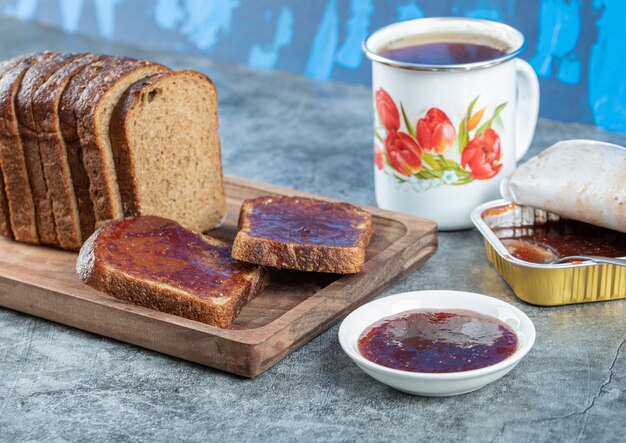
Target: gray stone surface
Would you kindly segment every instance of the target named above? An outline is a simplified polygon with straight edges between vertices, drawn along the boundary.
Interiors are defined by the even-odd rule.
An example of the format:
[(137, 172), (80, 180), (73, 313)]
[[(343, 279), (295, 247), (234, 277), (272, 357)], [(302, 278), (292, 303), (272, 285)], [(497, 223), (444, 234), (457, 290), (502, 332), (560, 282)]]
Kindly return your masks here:
[[(476, 231), (441, 233), (439, 251), (427, 264), (381, 294), (423, 289), (449, 289), (481, 292), (512, 303), (527, 313), (537, 326), (536, 346), (511, 374), (479, 391), (457, 397), (438, 399), (415, 397), (397, 392), (367, 377), (342, 353), (336, 337), (338, 326), (331, 328), (256, 379), (244, 379), (91, 334), (0, 308), (0, 441), (96, 440), (101, 441), (333, 441), (569, 441), (578, 440), (623, 441), (626, 428), (626, 301), (550, 308), (533, 307), (518, 300), (486, 260), (481, 238)], [(148, 54), (66, 36), (34, 26), (0, 19), (0, 59), (24, 52), (46, 49), (112, 52), (148, 57), (177, 67), (193, 67), (214, 76), (219, 92), (225, 173), (282, 185), (362, 203), (373, 204), (370, 91), (362, 87), (309, 81), (292, 75), (250, 70), (237, 66), (156, 53)], [(540, 120), (531, 153), (535, 153), (559, 139), (580, 137), (606, 140), (626, 145), (626, 136), (608, 133), (591, 127)]]

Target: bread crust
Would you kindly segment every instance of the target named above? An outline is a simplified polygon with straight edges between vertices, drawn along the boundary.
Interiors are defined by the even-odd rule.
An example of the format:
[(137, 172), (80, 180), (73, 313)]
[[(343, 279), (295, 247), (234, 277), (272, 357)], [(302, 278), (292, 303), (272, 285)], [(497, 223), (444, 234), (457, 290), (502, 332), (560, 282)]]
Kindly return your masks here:
[[(73, 60), (59, 69), (44, 82), (34, 93), (32, 101), (32, 110), (35, 121), (44, 174), (50, 195), (57, 239), (60, 247), (69, 250), (78, 250), (86, 239), (92, 234), (94, 229), (93, 209), (87, 204), (86, 214), (81, 217), (75, 184), (78, 179), (72, 172), (77, 166), (71, 167), (67, 148), (62, 135), (59, 114), (59, 106), (64, 90), (71, 79), (92, 62), (99, 60), (102, 56), (87, 53), (77, 55)], [(79, 164), (79, 159), (74, 158), (74, 162)], [(89, 203), (88, 191), (85, 195)]]
[(16, 97), (16, 113), (19, 123), (29, 130), (33, 131), (37, 131), (37, 126), (33, 112), (32, 102), (36, 91), (49, 77), (64, 66), (82, 55), (83, 54), (65, 53), (57, 53), (51, 52), (49, 56), (37, 63), (32, 65), (25, 74)]
[[(13, 238), (13, 235), (10, 223), (10, 216), (8, 203), (2, 170), (2, 165), (0, 161), (0, 235), (9, 238)], [(34, 57), (34, 54), (28, 54), (16, 57), (0, 62), (0, 79), (9, 70), (29, 59)]]
[(136, 81), (159, 72), (170, 71), (168, 67), (141, 60), (137, 60), (130, 62), (122, 63), (96, 76), (93, 80), (85, 89), (74, 105), (78, 132), (83, 155), (83, 164), (88, 175), (90, 184), (89, 189), (97, 225), (123, 217), (124, 214), (109, 140), (103, 140), (99, 134), (101, 128), (109, 138), (109, 121), (100, 122), (99, 118), (104, 99), (107, 95), (114, 94), (122, 95), (124, 91)]
[(77, 107), (82, 95), (88, 87), (98, 75), (110, 70), (121, 64), (130, 63), (135, 63), (138, 61), (129, 57), (105, 55), (91, 63), (76, 75), (72, 77), (63, 92), (59, 108), (59, 115), (63, 137), (67, 140), (78, 139), (78, 122)]
[(0, 172), (0, 236), (9, 238), (13, 238), (13, 235), (10, 224), (10, 215), (9, 210), (8, 203), (5, 191), (4, 180), (2, 175)]
[(34, 64), (39, 63), (54, 54), (46, 51), (23, 59), (16, 65), (5, 73), (0, 80), (0, 160), (9, 210), (11, 229), (16, 240), (33, 244), (40, 244), (40, 239), (37, 229), (35, 204), (29, 178), (27, 162), (21, 139), (15, 106), (15, 98), (19, 90), (21, 82), (28, 69)]
[[(228, 327), (247, 303), (264, 289), (269, 282), (269, 276), (264, 268), (250, 265), (243, 283), (227, 284), (224, 288), (228, 293), (222, 294), (199, 293), (194, 294), (177, 287), (152, 280), (148, 277), (143, 278), (133, 275), (103, 259), (102, 249), (109, 240), (107, 236), (119, 222), (110, 222), (96, 231), (85, 243), (80, 251), (76, 267), (77, 274), (80, 280), (96, 289), (126, 302), (223, 328)], [(207, 236), (197, 234), (197, 238), (209, 245), (221, 248), (228, 247), (223, 242)], [(151, 218), (164, 220), (159, 217)], [(128, 220), (141, 218), (137, 217)]]
[[(239, 229), (233, 245), (232, 254), (234, 258), (251, 263), (267, 266), (313, 272), (348, 274), (360, 272), (365, 262), (365, 252), (373, 232), (371, 216), (366, 212), (352, 205), (345, 203), (329, 203), (307, 198), (267, 196), (245, 201), (242, 206), (239, 219)], [(279, 200), (285, 202), (295, 211), (308, 211), (301, 205), (330, 204), (343, 211), (354, 219), (363, 219), (359, 224), (357, 241), (349, 246), (337, 246), (330, 244), (310, 244), (293, 241), (289, 242), (271, 238), (271, 236), (260, 237), (250, 234), (254, 223), (250, 216), (256, 207), (263, 205), (272, 200)]]
[(41, 243), (49, 245), (60, 246), (57, 236), (50, 192), (44, 171), (37, 130), (37, 125), (33, 112), (33, 98), (37, 89), (56, 71), (76, 58), (77, 54), (52, 54), (44, 60), (31, 66), (27, 71), (23, 78), (15, 100), (16, 114), (19, 122), (20, 134), (27, 165), (32, 193), (35, 204), (37, 229)]

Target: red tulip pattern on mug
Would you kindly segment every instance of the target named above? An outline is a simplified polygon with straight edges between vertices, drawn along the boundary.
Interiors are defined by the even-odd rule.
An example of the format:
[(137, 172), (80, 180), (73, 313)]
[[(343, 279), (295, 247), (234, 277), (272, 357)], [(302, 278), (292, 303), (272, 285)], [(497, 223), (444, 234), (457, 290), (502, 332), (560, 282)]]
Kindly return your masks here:
[[(438, 108), (432, 107), (413, 125), (408, 117), (402, 104), (398, 107), (392, 97), (381, 87), (375, 94), (376, 115), (378, 123), (375, 127), (377, 142), (375, 148), (375, 164), (377, 169), (388, 174), (399, 184), (410, 182), (414, 190), (426, 190), (443, 184), (450, 185), (462, 185), (477, 180), (488, 180), (497, 175), (502, 168), (501, 157), (502, 153), (500, 135), (492, 127), (494, 123), (499, 122), (498, 116), (508, 103), (503, 103), (495, 108), (489, 119), (482, 121), (486, 111), (486, 106), (474, 112), (479, 96), (470, 103), (460, 123), (456, 128), (446, 113)], [(460, 156), (460, 163), (450, 157), (450, 150), (456, 143)], [(404, 123), (405, 132), (400, 123)]]

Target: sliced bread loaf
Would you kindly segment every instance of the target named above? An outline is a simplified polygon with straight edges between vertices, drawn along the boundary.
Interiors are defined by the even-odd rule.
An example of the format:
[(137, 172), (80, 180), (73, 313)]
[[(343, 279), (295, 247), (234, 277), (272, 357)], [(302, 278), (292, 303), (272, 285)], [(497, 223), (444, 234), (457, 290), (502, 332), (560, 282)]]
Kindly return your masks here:
[(35, 206), (29, 181), (29, 177), (24, 150), (21, 142), (15, 106), (15, 98), (19, 90), (23, 78), (30, 66), (41, 62), (55, 54), (47, 52), (46, 53), (36, 54), (20, 62), (4, 74), (0, 80), (0, 159), (9, 211), (11, 229), (16, 240), (35, 244), (39, 243), (35, 213)]
[(109, 128), (113, 110), (126, 90), (136, 82), (146, 77), (162, 72), (169, 71), (167, 67), (149, 62), (135, 60), (116, 65), (95, 76), (91, 82), (87, 84), (79, 99), (74, 102), (74, 107), (78, 133), (80, 140), (83, 164), (89, 177), (89, 189), (96, 221), (96, 226), (124, 216), (111, 145)]
[[(65, 249), (78, 250), (84, 241), (93, 233), (94, 227), (93, 210), (88, 192), (88, 181), (84, 185), (80, 179), (87, 180), (87, 176), (77, 152), (68, 150), (60, 127), (59, 106), (64, 92), (70, 80), (92, 63), (100, 60), (103, 56), (91, 54), (83, 54), (62, 67), (52, 75), (35, 91), (32, 102), (34, 116), (45, 178), (51, 198), (57, 238), (60, 246)], [(79, 202), (77, 195), (85, 195), (81, 206), (84, 213), (79, 213)], [(84, 186), (84, 193), (76, 189)]]
[(33, 96), (38, 87), (42, 84), (56, 71), (76, 58), (77, 54), (55, 54), (40, 62), (34, 64), (26, 71), (15, 99), (15, 107), (19, 126), (19, 130), (35, 206), (36, 221), (40, 242), (49, 245), (59, 245), (57, 238), (50, 194), (45, 177), (36, 129), (37, 125), (33, 113)]
[(359, 272), (364, 265), (366, 248), (373, 232), (371, 214), (347, 203), (332, 203), (308, 198), (276, 196), (268, 196), (245, 201), (242, 206), (239, 221), (239, 229), (232, 250), (233, 257), (239, 260), (267, 266), (306, 271), (347, 274)]
[(222, 177), (220, 141), (218, 136), (217, 95), (213, 84), (209, 78), (199, 72), (186, 70), (184, 71), (160, 73), (144, 79), (130, 87), (114, 110), (110, 126), (111, 142), (119, 186), (125, 215), (156, 214), (176, 220), (187, 228), (197, 232), (202, 232), (216, 227), (224, 220), (226, 208)]
[(134, 304), (224, 328), (231, 324), (243, 306), (259, 293), (268, 284), (268, 275), (264, 268), (232, 260), (228, 246), (215, 239), (188, 231), (176, 222), (155, 216), (139, 216), (109, 223), (95, 232), (82, 247), (77, 262), (76, 270), (79, 277), (83, 282), (114, 297)]

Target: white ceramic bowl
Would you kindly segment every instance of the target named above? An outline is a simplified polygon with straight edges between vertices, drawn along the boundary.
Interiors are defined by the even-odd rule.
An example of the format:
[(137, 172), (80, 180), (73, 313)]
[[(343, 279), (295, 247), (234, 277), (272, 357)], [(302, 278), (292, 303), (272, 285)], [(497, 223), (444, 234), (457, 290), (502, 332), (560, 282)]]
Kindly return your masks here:
[[(369, 302), (348, 315), (342, 323), (339, 330), (339, 341), (344, 351), (363, 371), (375, 379), (394, 388), (407, 393), (426, 396), (448, 396), (462, 394), (476, 390), (502, 377), (514, 368), (533, 346), (536, 334), (533, 323), (522, 311), (511, 305), (498, 299), (475, 293), (444, 290), (429, 290), (400, 293)], [(510, 357), (496, 364), (483, 368), (461, 372), (447, 373), (424, 373), (403, 371), (382, 366), (364, 358), (358, 350), (358, 339), (364, 330), (374, 323), (386, 317), (406, 311), (420, 308), (437, 309), (467, 309), (498, 318), (514, 330), (518, 338), (518, 348)]]

